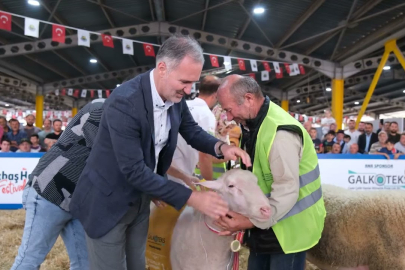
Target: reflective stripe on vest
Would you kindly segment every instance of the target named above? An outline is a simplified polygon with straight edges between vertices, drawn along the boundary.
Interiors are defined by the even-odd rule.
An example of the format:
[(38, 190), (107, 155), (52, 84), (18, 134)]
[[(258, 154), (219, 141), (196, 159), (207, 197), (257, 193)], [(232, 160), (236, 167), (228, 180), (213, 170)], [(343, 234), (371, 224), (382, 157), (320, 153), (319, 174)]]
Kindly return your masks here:
[(319, 165), (317, 165), (315, 169), (304, 174), (299, 177), (300, 184), (300, 188), (301, 188), (315, 181), (319, 178), (320, 174)]
[(225, 168), (221, 167), (213, 167), (213, 172), (220, 173), (225, 173), (226, 172)]
[[(284, 219), (294, 214), (291, 213), (297, 214), (313, 205), (314, 204), (319, 200), (322, 195), (322, 193), (320, 189), (318, 189), (313, 193), (304, 198), (296, 203), (289, 213), (281, 219), (280, 220)], [(299, 178), (300, 184), (300, 188), (301, 188), (317, 180), (320, 176), (320, 174), (319, 165), (317, 165), (315, 169), (307, 173), (300, 176)], [(313, 197), (314, 200), (310, 200), (306, 198), (308, 198), (316, 192), (319, 190), (320, 195), (318, 199), (318, 196)], [(272, 194), (268, 193), (264, 195), (269, 199), (271, 195)], [(295, 209), (301, 209), (303, 210), (297, 212)], [(304, 199), (306, 199), (304, 202), (303, 203)]]
[(321, 199), (322, 195), (322, 190), (320, 186), (319, 188), (307, 196), (298, 201), (294, 206), (284, 217), (279, 220), (280, 221), (287, 218), (297, 214), (307, 209), (313, 205)]

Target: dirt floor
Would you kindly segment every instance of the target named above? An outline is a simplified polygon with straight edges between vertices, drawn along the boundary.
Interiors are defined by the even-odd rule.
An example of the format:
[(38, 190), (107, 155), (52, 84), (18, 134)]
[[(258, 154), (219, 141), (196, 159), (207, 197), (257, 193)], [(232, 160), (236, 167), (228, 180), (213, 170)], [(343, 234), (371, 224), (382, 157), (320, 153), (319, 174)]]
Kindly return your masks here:
[[(21, 242), (22, 232), (24, 225), (25, 211), (21, 210), (10, 211), (0, 210), (0, 270), (8, 270), (11, 268), (19, 246)], [(67, 253), (62, 241), (59, 237), (57, 242), (47, 257), (43, 265), (41, 266), (41, 270), (69, 270), (69, 263)], [(240, 270), (246, 269), (248, 250), (242, 250), (241, 259)], [(305, 270), (317, 270), (319, 269), (309, 264)]]

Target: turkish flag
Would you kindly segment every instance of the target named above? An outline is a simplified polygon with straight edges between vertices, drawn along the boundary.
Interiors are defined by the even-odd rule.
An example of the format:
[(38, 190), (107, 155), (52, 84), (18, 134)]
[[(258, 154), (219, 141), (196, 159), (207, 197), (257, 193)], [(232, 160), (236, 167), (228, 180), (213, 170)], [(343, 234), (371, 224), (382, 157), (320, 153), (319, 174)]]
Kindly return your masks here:
[(12, 18), (11, 14), (3, 12), (0, 12), (0, 29), (7, 30), (7, 31), (11, 31), (12, 23)]
[(64, 96), (66, 95), (66, 90), (64, 87), (61, 91), (61, 95)]
[(78, 98), (79, 94), (79, 89), (75, 89), (74, 92), (73, 96), (77, 98)]
[(214, 55), (210, 55), (211, 65), (214, 67), (219, 67), (218, 58), (218, 57)]
[(292, 73), (291, 72), (290, 65), (286, 63), (284, 63), (284, 65), (288, 74)]
[(150, 56), (155, 57), (155, 52), (153, 46), (150, 44), (144, 43), (143, 45), (145, 56)]
[(277, 79), (282, 78), (283, 78), (283, 74), (281, 71), (280, 73), (276, 73), (276, 77)]
[(252, 79), (256, 80), (255, 75), (255, 73), (249, 73), (249, 77), (254, 78)]
[(105, 90), (106, 94), (107, 99), (108, 98), (110, 94), (110, 90), (106, 89), (108, 90)]
[(268, 62), (263, 62), (263, 67), (264, 65), (265, 70), (270, 72), (271, 70), (270, 66)]
[(305, 69), (303, 65), (299, 65), (299, 69), (301, 74), (305, 74)]
[(66, 35), (65, 31), (65, 27), (58, 25), (53, 24), (52, 27), (52, 41), (58, 42), (61, 43), (65, 43), (65, 39)]
[(243, 59), (238, 59), (238, 63), (240, 70), (246, 70), (245, 63)]
[(91, 98), (94, 98), (94, 90), (90, 90), (90, 94)]
[(114, 44), (113, 39), (110, 35), (101, 34), (103, 43), (104, 46), (107, 47), (114, 48)]
[(2, 114), (5, 115), (7, 115), (7, 110), (2, 110)]

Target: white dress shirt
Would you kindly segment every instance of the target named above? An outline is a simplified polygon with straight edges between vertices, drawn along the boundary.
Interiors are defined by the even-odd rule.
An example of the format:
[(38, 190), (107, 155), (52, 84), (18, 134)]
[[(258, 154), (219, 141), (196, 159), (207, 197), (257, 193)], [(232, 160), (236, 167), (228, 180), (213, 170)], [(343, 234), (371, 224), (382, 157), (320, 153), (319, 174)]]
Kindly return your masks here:
[[(172, 165), (183, 172), (188, 175), (193, 175), (196, 166), (199, 160), (199, 155), (198, 151), (193, 148), (189, 145), (187, 143), (182, 136), (178, 133), (178, 142), (173, 156)], [(186, 101), (190, 112), (197, 123), (201, 128), (210, 134), (214, 136), (215, 133), (216, 121), (214, 114), (213, 114), (205, 101), (199, 98), (195, 98), (194, 100), (190, 100)], [(168, 179), (179, 183), (185, 185), (183, 181), (168, 174)]]
[(157, 166), (160, 152), (166, 144), (169, 136), (169, 132), (171, 128), (171, 124), (169, 115), (168, 110), (174, 103), (170, 101), (163, 101), (158, 92), (155, 85), (153, 73), (154, 71), (153, 69), (150, 73), (150, 81), (151, 85), (152, 97), (154, 116), (155, 150), (155, 160), (156, 160), (154, 172), (156, 173)]

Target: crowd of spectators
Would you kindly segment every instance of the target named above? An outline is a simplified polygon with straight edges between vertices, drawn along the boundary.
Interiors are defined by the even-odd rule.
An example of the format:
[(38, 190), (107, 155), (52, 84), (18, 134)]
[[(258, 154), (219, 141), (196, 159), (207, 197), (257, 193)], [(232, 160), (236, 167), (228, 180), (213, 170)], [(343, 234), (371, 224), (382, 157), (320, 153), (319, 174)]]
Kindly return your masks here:
[(62, 134), (62, 121), (58, 119), (53, 120), (47, 119), (44, 120), (44, 125), (43, 129), (34, 126), (35, 120), (35, 116), (31, 114), (26, 116), (26, 125), (23, 127), (17, 119), (10, 119), (8, 122), (4, 116), (0, 116), (0, 132), (1, 152), (20, 152), (24, 153), (31, 152), (45, 152), (51, 148)]
[(303, 125), (310, 135), (312, 139), (315, 149), (318, 154), (373, 154), (382, 155), (389, 159), (389, 155), (393, 155), (395, 159), (401, 155), (405, 155), (405, 132), (401, 133), (398, 129), (398, 123), (394, 121), (380, 121), (379, 128), (376, 132), (373, 132), (374, 128), (373, 123), (367, 122), (360, 122), (357, 130), (355, 120), (349, 120), (347, 130), (337, 129), (336, 121), (331, 115), (330, 111), (326, 110), (325, 117), (321, 121), (321, 136), (319, 136), (317, 128), (312, 127), (312, 122), (306, 121)]

